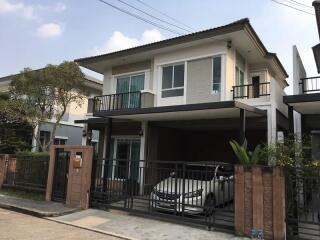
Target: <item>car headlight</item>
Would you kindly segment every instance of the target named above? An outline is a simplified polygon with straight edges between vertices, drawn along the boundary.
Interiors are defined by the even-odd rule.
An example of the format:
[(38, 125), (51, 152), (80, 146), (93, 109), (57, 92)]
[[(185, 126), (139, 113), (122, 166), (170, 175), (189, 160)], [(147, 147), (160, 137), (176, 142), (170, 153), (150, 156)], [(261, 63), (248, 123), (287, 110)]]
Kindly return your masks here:
[(186, 198), (191, 198), (198, 197), (202, 195), (203, 189), (201, 189), (191, 192), (185, 193), (184, 196)]

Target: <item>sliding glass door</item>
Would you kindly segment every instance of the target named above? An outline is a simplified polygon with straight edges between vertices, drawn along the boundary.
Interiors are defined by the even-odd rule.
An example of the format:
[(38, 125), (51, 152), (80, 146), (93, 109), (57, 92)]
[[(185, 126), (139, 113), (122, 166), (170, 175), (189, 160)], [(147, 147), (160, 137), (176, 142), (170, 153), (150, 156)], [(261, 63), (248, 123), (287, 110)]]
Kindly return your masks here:
[(120, 78), (117, 79), (117, 86), (116, 93), (119, 94), (120, 99), (121, 103), (121, 108), (135, 108), (139, 107), (140, 101), (140, 94), (139, 92), (144, 89), (144, 82), (145, 76), (144, 74), (140, 74), (138, 75), (133, 75)]
[(126, 179), (129, 178), (134, 180), (138, 180), (139, 176), (139, 171), (140, 149), (140, 140), (138, 139), (115, 139), (114, 142), (113, 158), (115, 159), (114, 178), (122, 179)]

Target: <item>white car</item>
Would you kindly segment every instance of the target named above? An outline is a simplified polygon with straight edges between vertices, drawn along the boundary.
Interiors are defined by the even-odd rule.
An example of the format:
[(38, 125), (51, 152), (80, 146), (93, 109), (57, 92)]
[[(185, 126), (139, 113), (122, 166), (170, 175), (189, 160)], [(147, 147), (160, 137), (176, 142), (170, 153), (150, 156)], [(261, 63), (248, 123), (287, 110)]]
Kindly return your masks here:
[(234, 193), (234, 178), (232, 168), (230, 171), (230, 166), (219, 164), (210, 165), (198, 163), (186, 165), (186, 169), (184, 171), (172, 172), (169, 177), (158, 183), (153, 189), (150, 195), (150, 204), (153, 209), (174, 212), (192, 214), (198, 214), (203, 213), (207, 215), (211, 215), (215, 207), (223, 205), (233, 201)]

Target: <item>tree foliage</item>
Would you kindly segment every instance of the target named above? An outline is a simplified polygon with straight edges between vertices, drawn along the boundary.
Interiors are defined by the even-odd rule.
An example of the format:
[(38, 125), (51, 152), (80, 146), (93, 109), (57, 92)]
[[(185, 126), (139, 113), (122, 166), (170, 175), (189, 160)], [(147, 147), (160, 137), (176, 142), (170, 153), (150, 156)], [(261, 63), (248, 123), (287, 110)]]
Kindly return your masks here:
[(21, 151), (30, 150), (31, 148), (32, 128), (30, 124), (22, 117), (16, 113), (20, 111), (21, 103), (20, 101), (14, 101), (10, 99), (10, 95), (7, 93), (0, 93), (0, 153), (4, 153), (9, 154), (16, 153), (17, 151)]
[(49, 142), (44, 144), (40, 141), (40, 131), (39, 127), (37, 133), (34, 137), (42, 150), (46, 150), (53, 141), (57, 127), (60, 123), (63, 116), (72, 102), (76, 107), (80, 107), (83, 103), (86, 92), (84, 81), (84, 76), (77, 64), (73, 62), (64, 62), (59, 65), (48, 65), (44, 68), (39, 70), (34, 70), (27, 68), (22, 71), (17, 75), (13, 77), (10, 86), (10, 90), (13, 100), (20, 102), (22, 107), (17, 114), (31, 124), (35, 130), (39, 124), (49, 121), (53, 123), (53, 128), (51, 132), (51, 137)]

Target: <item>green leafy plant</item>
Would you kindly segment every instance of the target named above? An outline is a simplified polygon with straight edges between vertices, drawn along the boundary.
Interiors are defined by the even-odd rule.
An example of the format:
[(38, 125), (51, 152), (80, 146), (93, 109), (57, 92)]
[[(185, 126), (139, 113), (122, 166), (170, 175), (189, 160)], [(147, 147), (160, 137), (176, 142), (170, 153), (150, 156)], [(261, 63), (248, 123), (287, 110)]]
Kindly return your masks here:
[(236, 141), (234, 140), (232, 140), (229, 142), (232, 148), (240, 163), (240, 164), (247, 165), (255, 165), (259, 163), (261, 152), (261, 146), (259, 145), (256, 146), (253, 152), (249, 151), (247, 148), (247, 143), (246, 139), (242, 145), (241, 145)]

